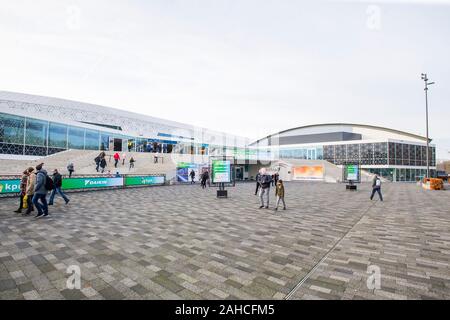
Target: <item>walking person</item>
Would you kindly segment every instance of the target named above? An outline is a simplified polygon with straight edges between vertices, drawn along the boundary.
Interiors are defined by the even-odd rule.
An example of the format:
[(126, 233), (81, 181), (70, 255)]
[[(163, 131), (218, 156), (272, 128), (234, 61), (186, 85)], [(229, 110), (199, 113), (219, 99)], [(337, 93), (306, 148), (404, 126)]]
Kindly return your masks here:
[(271, 186), (274, 186), (274, 179), (275, 175), (272, 174), (271, 177)]
[(125, 166), (126, 157), (127, 157), (126, 153), (122, 153), (122, 166)]
[(107, 163), (105, 157), (103, 157), (100, 161), (101, 174), (102, 172), (103, 174), (107, 165)]
[(376, 192), (378, 193), (381, 202), (383, 199), (381, 191), (381, 179), (377, 176), (379, 175), (375, 175), (374, 180), (373, 178), (372, 189), (372, 193), (370, 199), (371, 200), (373, 200), (373, 198)]
[(261, 176), (259, 172), (258, 172), (256, 176), (256, 186), (255, 195), (257, 195), (260, 187), (260, 178)]
[(118, 152), (116, 152), (113, 157), (114, 157), (115, 162), (114, 166), (115, 166), (116, 169), (118, 164), (118, 163), (120, 159), (120, 156)]
[(133, 157), (131, 156), (130, 160), (129, 161), (129, 169), (132, 170), (130, 169), (135, 167), (134, 166), (135, 161)]
[(21, 213), (22, 209), (24, 209), (24, 200), (26, 201), (27, 199), (26, 194), (26, 190), (29, 173), (28, 174), (28, 169), (22, 173), (20, 184), (20, 193), (19, 208), (15, 211), (13, 212), (17, 213)]
[(75, 171), (74, 169), (74, 165), (73, 163), (69, 163), (67, 167), (67, 169), (69, 173), (69, 178), (71, 178), (74, 171)]
[(26, 188), (27, 207), (27, 211), (23, 214), (25, 215), (29, 215), (33, 210), (34, 212), (34, 206), (32, 202), (33, 196), (34, 196), (34, 192), (36, 180), (36, 175), (34, 172), (34, 168), (30, 167), (27, 171), (28, 171), (28, 176)]
[(274, 183), (276, 187), (278, 180), (279, 182), (279, 175), (280, 174), (276, 173), (274, 175)]
[(94, 159), (96, 166), (96, 172), (99, 172), (100, 163), (101, 159), (100, 155), (98, 156)]
[(32, 202), (35, 206), (38, 212), (35, 218), (44, 217), (48, 217), (48, 206), (46, 197), (50, 187), (47, 179), (52, 180), (48, 177), (47, 172), (43, 167), (43, 163), (36, 166), (37, 173), (36, 174), (36, 183)]
[(206, 171), (204, 171), (201, 177), (201, 181), (202, 189), (205, 189), (206, 187), (207, 181), (209, 178), (209, 173), (206, 169)]
[(68, 199), (66, 195), (63, 193), (62, 188), (62, 177), (60, 173), (59, 173), (57, 169), (54, 169), (53, 174), (53, 183), (54, 187), (51, 193), (48, 205), (50, 206), (53, 205), (56, 194), (57, 192), (63, 198), (67, 206), (68, 202), (69, 204), (70, 199)]
[[(260, 193), (259, 195), (261, 204), (260, 209), (265, 207), (267, 210), (269, 207), (269, 196), (271, 183), (272, 181), (271, 176), (266, 174), (266, 169), (262, 168), (260, 173), (261, 173), (259, 181), (261, 186), (260, 189)], [(266, 198), (266, 202), (264, 202), (264, 197)]]
[(195, 175), (196, 175), (194, 170), (191, 170), (190, 174), (191, 180), (191, 184), (195, 184), (195, 180), (193, 179), (195, 179)]
[(281, 201), (283, 204), (283, 210), (286, 210), (286, 206), (284, 198), (285, 194), (284, 185), (282, 180), (278, 180), (276, 184), (275, 195), (277, 199), (277, 202), (275, 210), (276, 212), (278, 209), (278, 207)]

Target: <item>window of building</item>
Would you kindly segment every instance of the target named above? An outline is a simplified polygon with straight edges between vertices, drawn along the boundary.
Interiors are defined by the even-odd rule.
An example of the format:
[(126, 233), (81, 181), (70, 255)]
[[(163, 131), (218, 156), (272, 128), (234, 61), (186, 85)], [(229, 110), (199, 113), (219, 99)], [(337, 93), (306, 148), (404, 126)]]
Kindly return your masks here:
[(84, 138), (85, 130), (80, 128), (73, 127), (69, 127), (68, 140), (68, 147), (74, 149), (84, 149)]
[(47, 145), (47, 138), (48, 122), (39, 120), (32, 119), (26, 118), (25, 145), (35, 146), (39, 146), (46, 147)]
[(99, 150), (100, 135), (98, 131), (90, 130), (86, 130), (85, 137), (85, 149), (88, 150)]
[(67, 148), (67, 129), (68, 129), (66, 125), (63, 125), (54, 123), (50, 123), (49, 126), (49, 142), (48, 140), (49, 147), (56, 148)]
[(0, 114), (0, 142), (6, 143), (19, 144), (23, 144), (24, 140), (24, 125), (25, 119), (22, 117), (15, 116), (4, 114)]

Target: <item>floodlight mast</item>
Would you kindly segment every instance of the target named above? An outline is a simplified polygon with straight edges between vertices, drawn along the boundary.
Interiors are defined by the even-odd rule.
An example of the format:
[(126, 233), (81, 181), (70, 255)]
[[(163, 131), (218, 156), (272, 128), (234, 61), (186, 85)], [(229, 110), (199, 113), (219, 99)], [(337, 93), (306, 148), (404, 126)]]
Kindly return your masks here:
[(429, 134), (428, 105), (428, 86), (431, 85), (435, 84), (435, 82), (430, 82), (429, 84), (428, 80), (429, 80), (426, 73), (422, 73), (421, 75), (421, 79), (424, 80), (425, 84), (425, 88), (424, 89), (425, 93), (426, 111), (426, 142), (427, 146), (426, 151), (426, 157), (427, 173), (426, 178), (430, 178), (430, 174), (429, 153)]

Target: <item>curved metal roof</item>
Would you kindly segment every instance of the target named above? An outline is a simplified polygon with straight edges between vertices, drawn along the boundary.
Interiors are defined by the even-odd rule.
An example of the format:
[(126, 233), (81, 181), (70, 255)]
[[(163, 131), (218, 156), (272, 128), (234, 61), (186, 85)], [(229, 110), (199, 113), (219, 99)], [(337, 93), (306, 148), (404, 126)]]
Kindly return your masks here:
[[(416, 139), (422, 140), (426, 142), (426, 137), (394, 129), (383, 127), (371, 125), (362, 124), (346, 123), (326, 123), (322, 124), (316, 124), (297, 127), (281, 131), (277, 133), (272, 134), (258, 140), (252, 143), (252, 145), (257, 143), (263, 140), (268, 139), (274, 136), (279, 135), (291, 131), (315, 127), (338, 126), (347, 126), (358, 127), (376, 130), (394, 133), (399, 134), (410, 137)], [(430, 143), (433, 139), (429, 139)]]

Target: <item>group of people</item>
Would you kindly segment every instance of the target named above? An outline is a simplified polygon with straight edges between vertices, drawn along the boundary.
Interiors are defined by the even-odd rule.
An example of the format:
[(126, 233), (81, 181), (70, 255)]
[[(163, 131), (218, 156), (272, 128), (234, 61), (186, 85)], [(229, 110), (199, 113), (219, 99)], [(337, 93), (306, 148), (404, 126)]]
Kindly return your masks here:
[[(202, 189), (205, 189), (210, 178), (208, 169), (202, 172), (202, 173), (200, 176), (200, 181)], [(189, 174), (189, 176), (191, 179), (191, 184), (195, 184), (195, 180), (196, 174), (194, 170), (191, 170)]]
[[(279, 177), (278, 173), (272, 175), (268, 175), (266, 169), (262, 168), (258, 173), (256, 177), (256, 188), (255, 195), (258, 195), (259, 190), (260, 205), (260, 209), (264, 208), (269, 209), (269, 199), (270, 187), (275, 185), (276, 206), (274, 210), (277, 211), (281, 202), (283, 205), (283, 210), (286, 210), (286, 204), (284, 199), (285, 195), (285, 191), (283, 181)], [(375, 175), (372, 182), (372, 192), (370, 198), (372, 201), (376, 193), (378, 193), (380, 201), (383, 201), (383, 197), (381, 191), (381, 180), (379, 176)]]
[[(35, 218), (46, 217), (49, 215), (49, 211), (48, 207), (54, 204), (56, 194), (59, 194), (64, 200), (67, 205), (70, 200), (62, 191), (62, 176), (57, 169), (54, 169), (52, 177), (49, 176), (47, 172), (43, 167), (43, 162), (34, 168), (32, 167), (25, 170), (22, 175), (20, 185), (20, 193), (19, 208), (13, 212), (18, 213), (22, 213), (22, 210), (27, 209), (22, 215), (30, 215), (34, 210), (35, 207), (37, 211)], [(47, 203), (47, 197), (49, 192), (51, 192), (49, 200)]]
[[(106, 155), (106, 154), (103, 150), (94, 160), (94, 161), (96, 165), (96, 171), (99, 172), (104, 173), (107, 166)], [(125, 166), (127, 156), (126, 153), (122, 153), (122, 155), (121, 155), (117, 152), (113, 155), (114, 161), (114, 167), (117, 168), (120, 160), (122, 160), (122, 166)], [(129, 162), (129, 169), (134, 168), (134, 163), (137, 161), (132, 157), (130, 157)]]
[(283, 205), (283, 210), (286, 210), (286, 204), (284, 199), (285, 193), (283, 181), (279, 178), (279, 174), (277, 173), (273, 175), (268, 175), (266, 169), (262, 168), (258, 173), (256, 177), (256, 188), (255, 195), (258, 195), (259, 190), (260, 205), (260, 209), (264, 208), (269, 209), (269, 195), (271, 186), (275, 186), (275, 196), (277, 200), (275, 209), (273, 210), (277, 211), (279, 206), (282, 201)]

